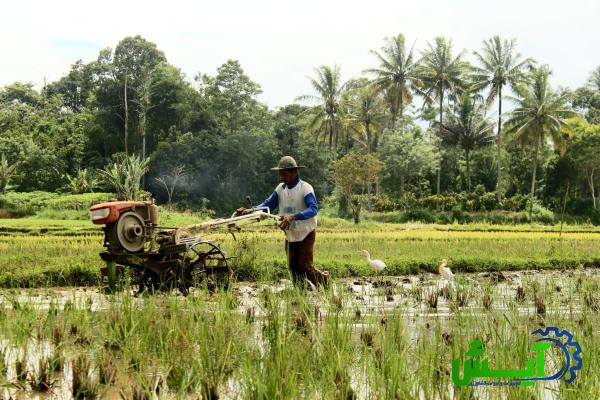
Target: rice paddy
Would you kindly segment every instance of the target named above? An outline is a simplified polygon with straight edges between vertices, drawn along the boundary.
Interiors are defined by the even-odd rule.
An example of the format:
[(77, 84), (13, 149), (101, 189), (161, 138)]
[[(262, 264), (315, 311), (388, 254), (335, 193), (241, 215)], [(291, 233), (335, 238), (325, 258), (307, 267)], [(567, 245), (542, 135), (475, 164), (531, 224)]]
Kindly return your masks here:
[[(185, 298), (174, 292), (134, 298), (129, 287), (113, 295), (103, 293), (100, 280), (102, 238), (100, 230), (83, 222), (26, 220), (17, 231), (13, 221), (0, 223), (0, 356), (0, 398), (251, 399), (304, 398), (319, 399), (600, 399), (600, 273), (597, 252), (600, 235), (591, 229), (567, 226), (560, 235), (554, 227), (532, 226), (505, 227), (367, 223), (358, 227), (326, 219), (317, 233), (315, 265), (331, 271), (336, 283), (328, 290), (301, 292), (291, 286), (285, 264), (281, 232), (251, 230), (233, 237), (216, 236), (230, 257), (238, 279), (231, 290), (210, 293), (200, 288)], [(537, 381), (533, 386), (493, 385), (458, 386), (453, 380), (452, 359), (463, 359), (473, 339), (483, 341), (491, 369), (521, 369), (536, 355), (531, 351), (534, 330), (555, 327), (568, 330), (582, 347), (582, 367), (571, 384), (560, 380)], [(364, 248), (388, 264), (385, 276), (369, 270), (359, 251)], [(457, 275), (456, 282), (445, 282), (433, 273), (443, 257)], [(557, 354), (549, 351), (547, 371), (562, 364)]]
[[(458, 399), (543, 398), (554, 399), (597, 398), (600, 361), (599, 327), (600, 275), (596, 270), (579, 269), (565, 272), (518, 272), (463, 274), (455, 286), (441, 281), (435, 275), (340, 279), (331, 290), (303, 293), (292, 288), (286, 279), (276, 284), (239, 282), (232, 291), (210, 294), (199, 289), (187, 298), (173, 294), (135, 298), (126, 290), (117, 295), (105, 295), (92, 288), (5, 290), (1, 298), (0, 317), (4, 399), (21, 395), (66, 398), (187, 398), (230, 399), (315, 398)], [(553, 325), (570, 331), (583, 348), (583, 366), (573, 384), (556, 381), (540, 382), (532, 387), (457, 386), (453, 385), (451, 359), (467, 351), (470, 340), (481, 338), (489, 349), (493, 365), (516, 368), (525, 365), (530, 355), (531, 331)]]
[[(567, 226), (561, 234), (556, 227), (541, 226), (437, 225), (368, 223), (360, 226), (325, 218), (318, 230), (315, 248), (315, 263), (320, 269), (329, 270), (334, 277), (370, 276), (375, 274), (365, 263), (359, 250), (367, 248), (373, 257), (383, 259), (388, 267), (385, 273), (389, 275), (411, 274), (436, 271), (441, 259), (446, 258), (452, 270), (467, 272), (536, 269), (571, 269), (579, 266), (590, 267), (600, 266), (600, 233), (593, 228), (583, 228), (579, 226)], [(32, 218), (17, 220), (0, 220), (0, 287), (80, 286), (99, 284), (102, 262), (97, 254), (103, 250), (101, 229), (86, 221), (37, 220)], [(260, 229), (254, 228), (237, 235), (236, 240), (230, 235), (211, 235), (226, 252), (239, 280), (270, 281), (289, 277), (281, 232), (269, 226)]]

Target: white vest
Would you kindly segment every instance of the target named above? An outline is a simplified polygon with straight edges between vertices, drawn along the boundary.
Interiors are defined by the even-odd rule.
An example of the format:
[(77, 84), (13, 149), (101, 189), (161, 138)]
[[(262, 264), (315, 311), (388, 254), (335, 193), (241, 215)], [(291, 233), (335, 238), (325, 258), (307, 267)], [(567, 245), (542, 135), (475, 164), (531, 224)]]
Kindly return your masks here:
[[(285, 183), (280, 183), (275, 190), (278, 196), (278, 215), (286, 215), (295, 214), (306, 209), (307, 205), (303, 197), (310, 193), (314, 193), (313, 187), (308, 183), (301, 180), (292, 188), (284, 187)], [(285, 232), (287, 240), (291, 242), (295, 242), (302, 241), (312, 231), (317, 227), (317, 217), (315, 216), (305, 220), (296, 220), (292, 221), (289, 227)]]

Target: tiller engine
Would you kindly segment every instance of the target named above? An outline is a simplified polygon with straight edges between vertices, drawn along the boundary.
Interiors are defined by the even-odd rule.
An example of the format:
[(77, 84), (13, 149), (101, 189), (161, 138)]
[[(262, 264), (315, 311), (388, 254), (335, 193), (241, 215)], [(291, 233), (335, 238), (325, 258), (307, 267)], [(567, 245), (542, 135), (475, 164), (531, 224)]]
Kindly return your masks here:
[(184, 295), (188, 294), (191, 288), (204, 286), (209, 290), (228, 288), (233, 272), (228, 263), (228, 258), (213, 240), (204, 240), (201, 235), (224, 229), (232, 233), (241, 229), (241, 225), (266, 219), (279, 220), (278, 216), (271, 214), (267, 207), (254, 209), (252, 213), (244, 215), (233, 215), (229, 218), (212, 220), (203, 223), (174, 228), (159, 227), (158, 207), (150, 201), (110, 201), (90, 207), (91, 219), (94, 224), (103, 225), (105, 250), (99, 255), (107, 264), (102, 270), (103, 275), (107, 277), (109, 288), (115, 290), (125, 267), (132, 268), (132, 282), (138, 286), (138, 294), (145, 291), (167, 290), (178, 288)]

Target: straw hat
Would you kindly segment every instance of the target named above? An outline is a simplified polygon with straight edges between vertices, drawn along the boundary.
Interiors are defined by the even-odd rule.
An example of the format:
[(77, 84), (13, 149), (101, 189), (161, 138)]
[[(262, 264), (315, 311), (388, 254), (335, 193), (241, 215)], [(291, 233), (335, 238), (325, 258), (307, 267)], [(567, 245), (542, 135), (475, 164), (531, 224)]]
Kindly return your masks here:
[(297, 165), (296, 161), (293, 157), (289, 156), (283, 156), (279, 161), (278, 165), (270, 169), (274, 171), (285, 170), (291, 170), (300, 168), (304, 168), (304, 166), (301, 166)]

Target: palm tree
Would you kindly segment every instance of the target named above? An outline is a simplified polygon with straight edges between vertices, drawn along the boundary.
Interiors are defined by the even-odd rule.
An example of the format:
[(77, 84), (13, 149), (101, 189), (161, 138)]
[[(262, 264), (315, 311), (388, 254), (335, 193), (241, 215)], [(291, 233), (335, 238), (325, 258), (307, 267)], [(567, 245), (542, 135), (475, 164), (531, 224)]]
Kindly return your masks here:
[[(439, 105), (439, 119), (438, 124), (440, 137), (442, 134), (441, 130), (443, 125), (443, 103), (447, 92), (454, 96), (461, 93), (465, 87), (464, 75), (468, 68), (468, 64), (462, 60), (462, 52), (455, 57), (452, 53), (452, 45), (451, 40), (447, 40), (443, 37), (435, 37), (435, 46), (428, 42), (428, 47), (423, 56), (418, 70), (420, 79), (422, 86), (422, 93), (427, 103), (437, 100)], [(440, 194), (441, 164), (441, 154), (438, 161), (437, 182), (437, 194)]]
[(0, 194), (5, 194), (7, 188), (10, 181), (16, 173), (17, 168), (19, 164), (19, 161), (12, 163), (11, 165), (3, 152), (0, 156)]
[(510, 98), (518, 105), (511, 113), (510, 119), (507, 121), (508, 133), (514, 133), (515, 137), (522, 145), (533, 144), (534, 150), (530, 199), (530, 214), (535, 194), (535, 188), (538, 158), (538, 154), (548, 139), (559, 148), (563, 142), (563, 135), (570, 135), (572, 130), (565, 120), (576, 114), (567, 107), (568, 96), (566, 92), (554, 92), (549, 83), (550, 71), (545, 65), (532, 72), (532, 81), (529, 85), (516, 87), (518, 98)]
[(364, 78), (360, 80), (351, 81), (346, 85), (347, 89), (343, 97), (342, 105), (343, 113), (343, 122), (349, 134), (353, 136), (355, 140), (369, 152), (376, 152), (385, 132), (384, 128), (387, 117), (385, 110), (385, 103), (381, 92)]
[(588, 84), (591, 88), (595, 90), (600, 91), (600, 66), (598, 66), (591, 74), (590, 78), (588, 80)]
[(446, 122), (442, 127), (442, 142), (449, 145), (457, 146), (463, 150), (465, 154), (467, 182), (468, 191), (471, 192), (470, 156), (471, 152), (476, 149), (493, 143), (493, 123), (485, 116), (485, 107), (477, 102), (469, 93), (464, 93), (447, 115)]
[(398, 34), (397, 36), (385, 39), (386, 45), (381, 48), (381, 53), (371, 49), (371, 53), (376, 56), (379, 62), (379, 68), (368, 69), (364, 72), (374, 75), (374, 83), (380, 90), (387, 94), (390, 104), (390, 109), (392, 116), (392, 127), (395, 124), (397, 117), (402, 117), (405, 106), (411, 103), (413, 98), (413, 94), (418, 91), (419, 82), (417, 70), (418, 62), (413, 53), (413, 46), (409, 50), (405, 44), (405, 38), (402, 34)]
[(300, 96), (295, 100), (315, 102), (317, 105), (308, 109), (306, 113), (310, 118), (306, 129), (315, 134), (318, 140), (320, 136), (324, 136), (328, 141), (330, 150), (333, 148), (337, 148), (337, 144), (342, 135), (342, 127), (340, 115), (340, 100), (345, 86), (341, 82), (340, 68), (337, 65), (332, 68), (328, 66), (321, 66), (315, 69), (317, 77), (309, 79), (317, 95), (308, 95)]
[(502, 118), (502, 90), (505, 85), (509, 85), (514, 90), (516, 86), (525, 82), (527, 76), (526, 71), (527, 67), (531, 68), (534, 62), (532, 59), (528, 58), (523, 60), (520, 54), (515, 52), (516, 43), (516, 39), (507, 40), (503, 40), (497, 35), (483, 42), (483, 48), (481, 52), (474, 52), (480, 66), (475, 69), (474, 80), (475, 90), (490, 88), (486, 101), (488, 105), (498, 99), (497, 151), (497, 174), (496, 191), (498, 200), (500, 200), (501, 194), (501, 151), (502, 145), (501, 140)]

